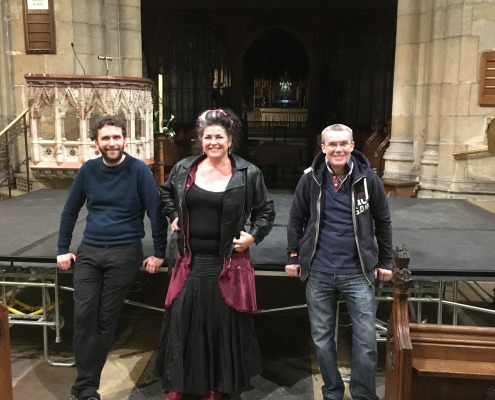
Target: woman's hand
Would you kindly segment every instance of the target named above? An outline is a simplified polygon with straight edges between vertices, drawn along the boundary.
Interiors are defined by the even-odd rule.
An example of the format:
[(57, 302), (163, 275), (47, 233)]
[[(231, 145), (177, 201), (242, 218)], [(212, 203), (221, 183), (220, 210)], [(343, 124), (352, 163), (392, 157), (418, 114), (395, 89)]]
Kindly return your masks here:
[(241, 230), (239, 239), (235, 238), (233, 240), (234, 246), (234, 250), (237, 252), (241, 252), (248, 248), (251, 244), (255, 242), (255, 237), (250, 234), (246, 232), (242, 231)]
[(298, 264), (290, 264), (285, 266), (285, 271), (288, 276), (295, 277), (299, 277), (301, 274), (301, 266)]
[(178, 223), (178, 217), (176, 217), (171, 223), (171, 230), (174, 231), (179, 231), (180, 229)]

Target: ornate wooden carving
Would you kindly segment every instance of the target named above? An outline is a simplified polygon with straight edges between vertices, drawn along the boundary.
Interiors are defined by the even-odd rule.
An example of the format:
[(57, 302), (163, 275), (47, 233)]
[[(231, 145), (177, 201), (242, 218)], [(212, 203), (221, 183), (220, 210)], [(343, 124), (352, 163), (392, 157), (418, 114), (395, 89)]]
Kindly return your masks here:
[(410, 257), (407, 249), (404, 244), (399, 250), (398, 246), (394, 252), (393, 267), (394, 298), (393, 303), (392, 314), (387, 327), (386, 362), (386, 381), (385, 400), (411, 400), (411, 376), (407, 376), (403, 371), (410, 370), (412, 363), (412, 347), (408, 329), (409, 320), (408, 307), (408, 292), (411, 276), (410, 272), (408, 268)]
[(371, 168), (380, 176), (382, 176), (385, 168), (384, 154), (390, 143), (391, 131), (391, 120), (388, 121), (384, 128), (380, 122), (376, 120), (371, 124), (372, 132), (373, 132), (366, 142), (363, 150), (364, 154), (369, 160)]
[(392, 315), (387, 328), (387, 354), (385, 396), (385, 400), (417, 400), (422, 399), (453, 400), (491, 399), (495, 391), (494, 387), (495, 377), (495, 328), (478, 326), (465, 326), (409, 323), (407, 293), (410, 281), (410, 273), (408, 269), (409, 257), (407, 250), (404, 246), (395, 251), (393, 272), (394, 292)]

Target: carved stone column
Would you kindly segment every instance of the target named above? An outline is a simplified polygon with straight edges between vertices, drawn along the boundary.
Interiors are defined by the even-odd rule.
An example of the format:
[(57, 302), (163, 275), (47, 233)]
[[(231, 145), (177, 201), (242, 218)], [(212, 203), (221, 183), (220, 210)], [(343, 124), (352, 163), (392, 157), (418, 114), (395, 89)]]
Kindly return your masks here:
[(418, 41), (420, 2), (399, 0), (398, 7), (394, 80), (394, 86), (392, 112), (392, 128), (390, 144), (384, 155), (385, 165), (384, 178), (415, 179), (416, 175), (414, 164), (415, 160), (413, 146), (415, 131), (419, 129), (418, 113), (416, 101), (418, 77), (418, 60), (420, 53), (420, 45)]

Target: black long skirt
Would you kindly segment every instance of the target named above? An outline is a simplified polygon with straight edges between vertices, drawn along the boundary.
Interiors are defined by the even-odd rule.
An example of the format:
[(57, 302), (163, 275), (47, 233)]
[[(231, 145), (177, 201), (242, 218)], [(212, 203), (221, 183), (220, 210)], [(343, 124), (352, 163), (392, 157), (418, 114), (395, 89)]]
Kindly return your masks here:
[(261, 357), (252, 314), (242, 313), (226, 305), (219, 290), (217, 279), (222, 269), (223, 258), (214, 256), (193, 256), (190, 273), (183, 289), (170, 308), (165, 309), (160, 341), (156, 352), (155, 375), (161, 378), (163, 388), (166, 392), (171, 391), (182, 393), (203, 395), (212, 390), (218, 390), (224, 393), (235, 393), (247, 388), (250, 383), (250, 378), (261, 373)]

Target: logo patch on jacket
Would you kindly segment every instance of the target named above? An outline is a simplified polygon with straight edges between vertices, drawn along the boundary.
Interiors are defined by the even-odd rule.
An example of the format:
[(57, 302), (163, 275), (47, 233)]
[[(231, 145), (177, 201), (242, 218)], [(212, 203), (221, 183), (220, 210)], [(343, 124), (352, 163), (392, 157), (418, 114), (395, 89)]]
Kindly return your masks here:
[(365, 195), (365, 193), (361, 193), (363, 192), (359, 193), (358, 193), (356, 197), (357, 201), (356, 202), (356, 215), (358, 215), (363, 212), (367, 210), (369, 208), (369, 204), (368, 200)]

